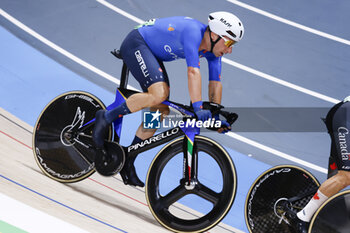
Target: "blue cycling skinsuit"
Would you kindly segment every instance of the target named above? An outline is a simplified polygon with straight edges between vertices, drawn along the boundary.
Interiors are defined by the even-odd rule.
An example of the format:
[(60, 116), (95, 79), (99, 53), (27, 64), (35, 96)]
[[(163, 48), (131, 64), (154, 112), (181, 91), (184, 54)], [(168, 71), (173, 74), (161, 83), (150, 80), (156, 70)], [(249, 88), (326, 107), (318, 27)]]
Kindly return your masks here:
[(163, 62), (172, 61), (179, 58), (186, 59), (187, 67), (193, 67), (200, 68), (200, 58), (204, 57), (208, 60), (209, 74), (209, 80), (220, 81), (221, 67), (221, 57), (217, 57), (212, 53), (208, 51), (198, 51), (202, 39), (207, 27), (208, 26), (192, 18), (179, 16), (174, 17), (149, 20), (129, 33), (123, 42), (120, 49), (123, 59), (133, 75), (140, 84), (143, 91), (147, 91), (148, 87), (157, 82), (165, 82), (170, 86), (167, 74)]

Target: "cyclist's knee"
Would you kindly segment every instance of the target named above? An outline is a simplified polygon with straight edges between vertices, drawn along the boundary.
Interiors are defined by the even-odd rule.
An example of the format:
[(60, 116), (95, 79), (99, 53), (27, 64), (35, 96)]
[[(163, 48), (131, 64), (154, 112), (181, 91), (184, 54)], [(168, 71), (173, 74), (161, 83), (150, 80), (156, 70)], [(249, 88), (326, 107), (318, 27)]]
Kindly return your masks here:
[(156, 111), (159, 110), (162, 114), (161, 120), (162, 119), (164, 118), (162, 117), (169, 115), (170, 110), (168, 106), (164, 104), (157, 104), (159, 105), (153, 106), (149, 109), (152, 111)]
[(164, 82), (159, 82), (152, 85), (148, 88), (148, 93), (151, 97), (152, 98), (152, 102), (151, 105), (153, 106), (157, 105), (161, 103), (167, 99), (169, 95), (169, 89), (168, 85)]
[(169, 107), (165, 105), (163, 105), (162, 108), (162, 112), (163, 116), (165, 116), (169, 115), (170, 111)]
[(350, 185), (350, 172), (348, 171), (339, 171), (337, 175), (335, 176), (337, 177), (336, 182), (340, 183), (344, 188)]
[(350, 171), (339, 171), (339, 173), (341, 173), (344, 178), (343, 177), (346, 186), (350, 186)]

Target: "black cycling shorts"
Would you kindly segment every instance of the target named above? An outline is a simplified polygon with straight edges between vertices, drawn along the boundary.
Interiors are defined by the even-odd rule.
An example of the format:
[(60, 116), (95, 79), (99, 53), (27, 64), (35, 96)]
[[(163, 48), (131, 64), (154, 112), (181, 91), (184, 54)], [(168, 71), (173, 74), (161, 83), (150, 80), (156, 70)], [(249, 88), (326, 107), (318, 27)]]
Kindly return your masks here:
[(330, 170), (334, 170), (336, 169), (341, 170), (350, 171), (350, 102), (340, 102), (330, 109), (328, 113), (326, 118), (326, 122), (327, 128), (331, 138), (331, 148), (330, 161), (333, 161), (334, 163), (330, 162)]
[(163, 62), (158, 60), (153, 54), (152, 52), (137, 29), (132, 30), (124, 40), (120, 48), (121, 53), (123, 60), (133, 75), (139, 83), (143, 91), (147, 92), (148, 87), (157, 82), (166, 82), (170, 88), (168, 77)]

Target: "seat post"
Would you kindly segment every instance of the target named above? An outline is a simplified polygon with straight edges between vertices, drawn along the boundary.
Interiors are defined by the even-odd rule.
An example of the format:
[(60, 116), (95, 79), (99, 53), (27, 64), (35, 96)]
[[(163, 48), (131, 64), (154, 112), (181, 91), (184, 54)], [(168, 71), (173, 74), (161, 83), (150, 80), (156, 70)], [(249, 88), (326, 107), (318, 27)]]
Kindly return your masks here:
[[(123, 64), (121, 75), (119, 88), (126, 89), (127, 89), (127, 86), (129, 74), (129, 70), (124, 61)], [(120, 50), (115, 49), (110, 53), (113, 55), (117, 58), (122, 60), (122, 56)]]
[(126, 64), (123, 61), (123, 65), (121, 75), (121, 79), (119, 88), (126, 89), (127, 89), (128, 80), (129, 76), (129, 70)]

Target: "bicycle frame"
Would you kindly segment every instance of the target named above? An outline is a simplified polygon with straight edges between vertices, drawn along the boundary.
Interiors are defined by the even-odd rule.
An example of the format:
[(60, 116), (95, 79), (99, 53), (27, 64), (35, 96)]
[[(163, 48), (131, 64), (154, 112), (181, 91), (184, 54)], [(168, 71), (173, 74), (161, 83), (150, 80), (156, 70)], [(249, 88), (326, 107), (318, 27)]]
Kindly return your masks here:
[[(127, 156), (132, 156), (166, 143), (181, 136), (185, 135), (183, 144), (184, 160), (183, 178), (185, 179), (188, 188), (194, 187), (197, 175), (197, 171), (198, 157), (196, 153), (194, 153), (194, 137), (200, 133), (200, 129), (196, 126), (193, 127), (187, 125), (175, 127), (144, 140), (138, 143), (128, 146), (125, 152)], [(107, 107), (107, 111), (113, 109), (126, 101), (127, 98), (134, 94), (139, 93), (126, 88), (128, 79), (129, 71), (125, 63), (123, 63), (122, 73), (120, 87), (116, 91), (116, 97), (114, 102)], [(161, 103), (178, 110), (185, 118), (194, 118), (195, 114), (185, 108), (189, 107), (167, 100)], [(121, 117), (112, 123), (113, 126), (114, 136), (112, 140), (119, 143), (122, 129), (123, 117)], [(93, 119), (81, 127), (81, 130), (91, 126), (95, 119)]]
[(302, 199), (305, 197), (314, 195), (317, 192), (318, 188), (317, 186), (317, 188), (310, 190), (304, 193), (297, 196), (292, 197), (287, 199), (288, 202), (293, 203)]
[[(180, 136), (185, 135), (184, 140), (184, 171), (183, 178), (190, 183), (193, 181), (193, 178), (197, 177), (197, 154), (195, 154), (193, 148), (195, 135), (198, 135), (200, 132), (200, 128), (196, 127), (177, 126), (179, 127), (172, 128), (168, 130), (151, 137), (140, 142), (129, 146), (126, 152), (128, 156), (132, 156), (151, 149), (160, 145), (168, 142)], [(116, 98), (115, 102), (106, 108), (108, 109), (112, 109), (117, 106), (118, 106), (126, 100), (126, 98), (135, 93), (135, 92), (125, 89), (119, 88), (117, 91)], [(180, 106), (176, 103), (167, 100), (162, 102), (164, 104), (175, 109), (183, 114), (184, 117), (188, 117), (193, 118), (195, 115), (191, 112)], [(118, 143), (121, 136), (121, 133), (123, 117), (113, 122), (114, 129), (117, 137), (114, 140)]]

